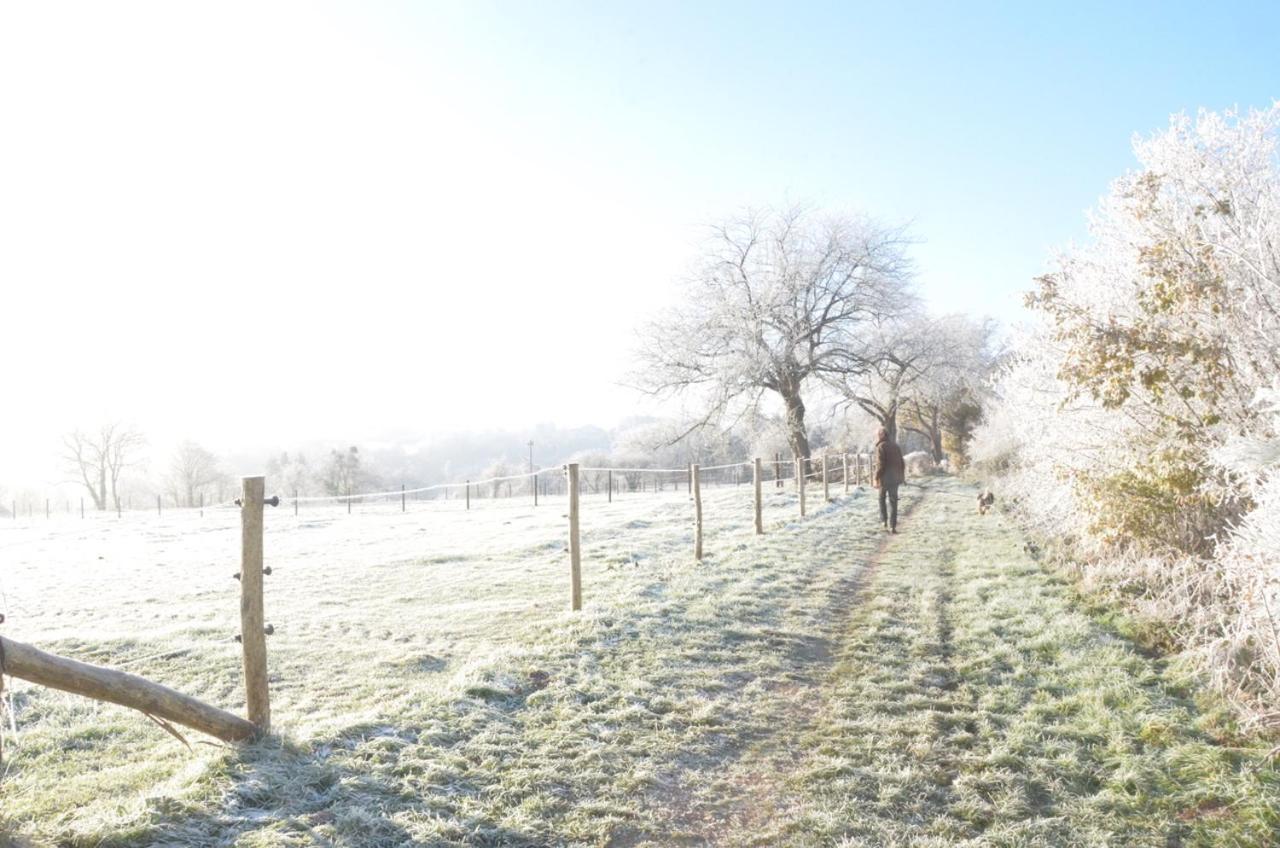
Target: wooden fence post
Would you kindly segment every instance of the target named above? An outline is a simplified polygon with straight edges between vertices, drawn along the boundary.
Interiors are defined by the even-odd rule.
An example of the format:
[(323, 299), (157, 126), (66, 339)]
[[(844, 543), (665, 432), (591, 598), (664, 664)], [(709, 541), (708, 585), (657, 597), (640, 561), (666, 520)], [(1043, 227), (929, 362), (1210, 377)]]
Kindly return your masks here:
[(352, 506), (351, 491), (349, 485), (347, 491), (346, 503), (347, 507), (347, 511), (350, 516), (351, 513)]
[(298, 514), (298, 506), (299, 508), (298, 499), (298, 490), (295, 488), (293, 495), (293, 500), (295, 515), (296, 517)]
[(406, 511), (406, 503), (405, 484), (402, 483), (401, 492), (402, 509), (402, 513)]
[(85, 517), (84, 502), (83, 496), (80, 500), (80, 516), (82, 519)]
[(49, 499), (46, 499), (46, 519), (50, 519), (50, 512)]
[(581, 558), (579, 532), (579, 463), (569, 463), (567, 467), (567, 483), (569, 507), (568, 513), (569, 529), (569, 544), (571, 588), (571, 611), (581, 610), (582, 601), (581, 580)]
[(848, 454), (844, 453), (842, 456), (843, 463), (842, 468), (842, 475), (845, 495), (848, 495), (850, 490), (849, 481), (849, 469)]
[(466, 509), (469, 510), (470, 506), (470, 485), (469, 480), (466, 480), (465, 487)]
[(608, 503), (612, 503), (613, 484), (612, 468), (607, 473)]
[(795, 459), (799, 509), (799, 513), (802, 518), (806, 516), (806, 494), (805, 485), (804, 462), (802, 458)]
[(160, 515), (161, 513), (161, 497), (158, 493), (157, 498), (157, 514)]
[(200, 517), (203, 517), (204, 509), (204, 496), (202, 491), (200, 494)]
[(754, 514), (754, 519), (755, 533), (759, 535), (763, 534), (762, 511), (762, 465), (760, 457), (755, 457), (753, 461)]
[(248, 719), (264, 733), (269, 732), (270, 718), (263, 598), (263, 516), (265, 496), (265, 477), (243, 477), (241, 502), (242, 550), (240, 579), (241, 589), (241, 640), (242, 644)]
[(823, 495), (823, 502), (826, 503), (830, 502), (829, 487), (829, 468), (830, 466), (829, 455), (825, 454), (822, 457), (822, 473)]
[(694, 507), (694, 552), (695, 560), (701, 562), (703, 555), (703, 525), (700, 483), (700, 464), (691, 464), (689, 474)]
[(538, 504), (539, 492), (539, 480), (536, 471), (531, 477), (532, 488), (533, 492), (533, 504), (536, 508)]

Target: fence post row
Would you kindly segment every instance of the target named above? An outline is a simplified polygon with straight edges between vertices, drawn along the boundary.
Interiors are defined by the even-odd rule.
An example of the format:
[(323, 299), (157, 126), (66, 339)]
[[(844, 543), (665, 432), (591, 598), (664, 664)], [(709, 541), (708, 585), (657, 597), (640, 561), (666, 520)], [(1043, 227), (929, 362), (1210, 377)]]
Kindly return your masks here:
[(569, 463), (566, 468), (567, 474), (569, 538), (569, 544), (571, 588), (570, 599), (572, 612), (580, 610), (582, 601), (581, 584), (581, 558), (579, 534), (579, 463)]
[(754, 457), (753, 462), (754, 513), (754, 520), (755, 532), (758, 536), (763, 534), (762, 513), (762, 465), (760, 457)]
[(270, 720), (263, 596), (264, 571), (263, 566), (263, 515), (265, 499), (265, 477), (243, 477), (241, 499), (242, 549), (240, 578), (241, 590), (241, 634), (248, 720), (264, 733), (269, 732)]
[(694, 506), (694, 554), (695, 560), (701, 562), (703, 555), (703, 525), (700, 480), (700, 464), (690, 464), (690, 484)]

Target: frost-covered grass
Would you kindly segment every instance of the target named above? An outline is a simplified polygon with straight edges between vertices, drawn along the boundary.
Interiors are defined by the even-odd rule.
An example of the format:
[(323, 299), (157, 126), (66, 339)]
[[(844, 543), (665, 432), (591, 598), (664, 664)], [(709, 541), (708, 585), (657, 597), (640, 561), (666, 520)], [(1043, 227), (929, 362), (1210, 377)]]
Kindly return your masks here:
[(975, 516), (970, 489), (946, 482), (925, 501), (912, 520), (918, 531), (887, 550), (854, 612), (826, 706), (804, 742), (815, 752), (796, 785), (807, 810), (787, 827), (787, 842), (818, 845), (1221, 846), (1280, 844), (1280, 776), (1265, 759), (1266, 747), (1240, 747), (1227, 712), (1197, 709), (1189, 684), (1073, 606), (1071, 591), (1023, 552), (1024, 540), (1001, 515)]
[[(59, 845), (677, 845), (681, 844), (1018, 845), (1266, 845), (1276, 834), (1277, 787), (1272, 769), (1249, 770), (1260, 753), (1217, 745), (1218, 716), (1199, 714), (1155, 664), (1072, 608), (1067, 591), (1021, 553), (1021, 538), (998, 517), (971, 515), (971, 490), (950, 480), (905, 488), (902, 535), (884, 535), (867, 491), (824, 507), (811, 498), (809, 519), (796, 521), (793, 495), (769, 490), (768, 535), (752, 536), (748, 486), (707, 492), (707, 560), (691, 562), (690, 508), (683, 493), (584, 502), (584, 613), (568, 614), (562, 502), (528, 508), (498, 501), (471, 511), (432, 509), (268, 513), (267, 617), (278, 633), (268, 641), (277, 739), (243, 751), (199, 745), (190, 753), (136, 713), (18, 684), (20, 744), (6, 750), (8, 772), (0, 786), (0, 827)], [(117, 665), (238, 710), (236, 531), (232, 517), (174, 516), (147, 524), (67, 523), (55, 534), (36, 526), (0, 537), (11, 617), (4, 634), (61, 653)]]

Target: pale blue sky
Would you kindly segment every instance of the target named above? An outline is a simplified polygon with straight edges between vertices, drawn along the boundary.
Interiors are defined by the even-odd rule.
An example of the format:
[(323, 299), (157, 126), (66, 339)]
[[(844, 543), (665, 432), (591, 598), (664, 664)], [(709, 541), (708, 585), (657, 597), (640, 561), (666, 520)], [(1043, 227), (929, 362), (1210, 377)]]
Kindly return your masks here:
[(262, 420), (279, 441), (354, 440), (464, 428), (612, 422), (656, 408), (617, 384), (630, 365), (635, 326), (675, 297), (704, 225), (747, 206), (804, 202), (912, 223), (922, 287), (935, 309), (1017, 318), (1019, 297), (1055, 247), (1083, 234), (1084, 212), (1131, 163), (1130, 135), (1158, 131), (1177, 110), (1261, 106), (1280, 94), (1280, 6), (1140, 4), (843, 4), (519, 2), (394, 3), (233, 0), (42, 3), (0, 1), (0, 272), (5, 300), (0, 329), (14, 367), (5, 373), (6, 402), (30, 413), (6, 424), (0, 466), (28, 479), (48, 471), (59, 433), (107, 418), (131, 419), (150, 435), (157, 452), (187, 436), (224, 452), (263, 439)]
[(1083, 235), (1084, 211), (1131, 162), (1130, 136), (1159, 130), (1173, 112), (1265, 105), (1280, 94), (1280, 3), (1182, 3), (558, 3), (467, 3), (443, 13), (415, 6), (386, 8), (383, 22), (407, 47), (424, 38), (446, 52), (456, 72), (489, 89), (516, 126), (567, 137), (623, 169), (621, 190), (667, 201), (674, 216), (702, 220), (738, 206), (793, 199), (856, 208), (914, 224), (923, 285), (938, 309), (990, 312), (1006, 320), (1018, 317), (1017, 297), (1054, 248)]

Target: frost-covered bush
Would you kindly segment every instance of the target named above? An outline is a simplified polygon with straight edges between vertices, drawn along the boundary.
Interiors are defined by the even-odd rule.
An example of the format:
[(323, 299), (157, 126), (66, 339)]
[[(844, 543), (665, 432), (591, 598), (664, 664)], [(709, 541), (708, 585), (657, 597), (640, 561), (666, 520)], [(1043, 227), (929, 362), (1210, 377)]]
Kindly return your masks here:
[(1068, 540), (1091, 564), (1091, 578), (1167, 620), (1183, 645), (1198, 651), (1223, 688), (1239, 695), (1276, 694), (1280, 665), (1277, 584), (1280, 579), (1280, 480), (1276, 375), (1280, 373), (1280, 176), (1277, 159), (1280, 107), (1244, 114), (1202, 112), (1195, 120), (1177, 115), (1167, 130), (1133, 144), (1140, 168), (1118, 179), (1090, 218), (1090, 241), (1063, 252), (1027, 299), (1037, 318), (1019, 337), (970, 450), (975, 463), (1001, 473), (1003, 494), (1040, 533)]
[(930, 454), (926, 451), (916, 451), (906, 454), (903, 458), (908, 477), (916, 477), (932, 473), (936, 470), (936, 464)]

